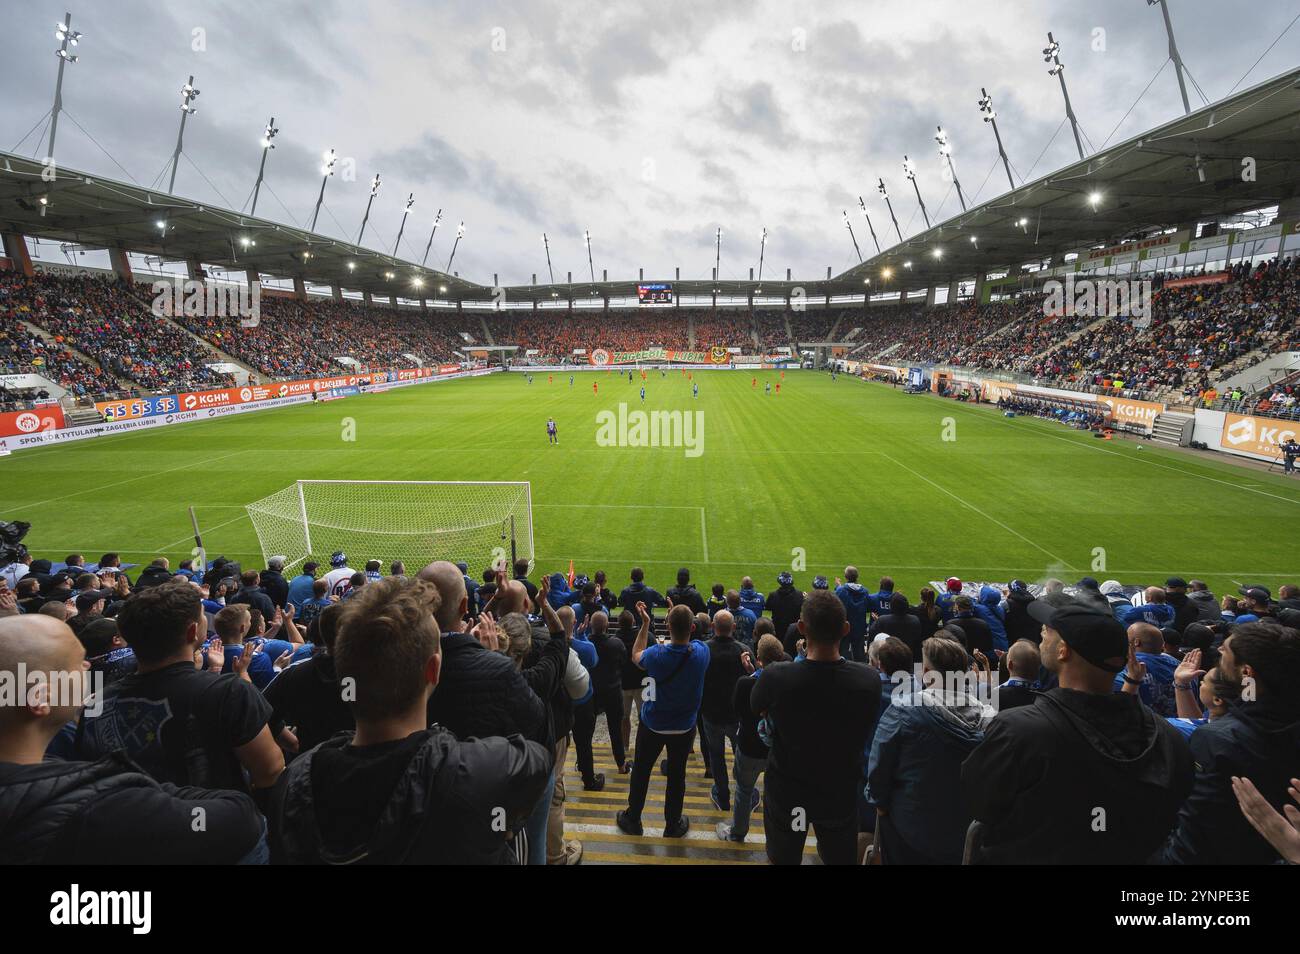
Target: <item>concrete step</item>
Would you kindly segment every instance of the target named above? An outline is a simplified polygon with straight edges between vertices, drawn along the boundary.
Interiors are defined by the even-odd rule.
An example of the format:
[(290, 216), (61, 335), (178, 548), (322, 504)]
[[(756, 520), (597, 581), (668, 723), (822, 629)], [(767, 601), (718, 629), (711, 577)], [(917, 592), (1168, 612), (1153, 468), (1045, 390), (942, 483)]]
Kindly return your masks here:
[[(605, 786), (600, 792), (585, 792), (576, 762), (576, 750), (571, 741), (565, 767), (565, 837), (583, 842), (583, 864), (729, 865), (766, 863), (762, 801), (751, 817), (749, 833), (744, 843), (723, 842), (716, 837), (715, 828), (718, 822), (731, 820), (731, 812), (720, 812), (710, 801), (711, 780), (705, 778), (696, 740), (696, 750), (688, 761), (683, 812), (692, 824), (685, 838), (664, 838), (662, 834), (666, 779), (656, 768), (651, 777), (643, 818), (644, 836), (630, 836), (617, 829), (615, 815), (627, 806), (630, 776), (619, 774), (608, 743), (598, 739), (593, 745), (595, 770), (605, 775)], [(810, 833), (804, 852), (805, 863), (816, 863), (816, 837)], [(727, 763), (730, 772), (731, 754), (728, 748)], [(764, 780), (760, 777), (759, 788), (761, 794)], [(605, 724), (602, 717), (597, 730)]]

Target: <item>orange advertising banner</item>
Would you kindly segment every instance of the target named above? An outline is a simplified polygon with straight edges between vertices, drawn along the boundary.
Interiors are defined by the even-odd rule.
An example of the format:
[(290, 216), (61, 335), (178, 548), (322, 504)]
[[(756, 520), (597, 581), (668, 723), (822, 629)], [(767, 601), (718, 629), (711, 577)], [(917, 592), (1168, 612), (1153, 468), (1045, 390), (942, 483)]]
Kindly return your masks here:
[(1231, 413), (1226, 413), (1221, 438), (1222, 449), (1244, 453), (1254, 454), (1279, 460), (1283, 457), (1280, 446), (1286, 442), (1300, 440), (1300, 422)]

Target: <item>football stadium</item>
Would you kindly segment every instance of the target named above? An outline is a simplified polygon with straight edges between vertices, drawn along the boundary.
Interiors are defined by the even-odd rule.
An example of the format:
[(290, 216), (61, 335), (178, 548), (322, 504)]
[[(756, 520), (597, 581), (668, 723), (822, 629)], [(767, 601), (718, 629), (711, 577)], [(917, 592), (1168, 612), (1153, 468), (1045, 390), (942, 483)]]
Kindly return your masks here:
[[(1144, 865), (1280, 868), (1300, 861), (1300, 326), (1300, 5), (1279, 2), (1232, 19), (1200, 0), (982, 5), (830, 4), (821, 9), (562, 4), (453, 10), (391, 3), (254, 8), (133, 2), (71, 11), (40, 2), (4, 12), (0, 230), (0, 860), (10, 864), (977, 865), (1125, 866), (1131, 891), (1092, 886), (1108, 919), (1155, 911), (1180, 926), (1251, 924), (1241, 880), (1203, 881), (1200, 902), (1135, 873)], [(106, 914), (74, 886), (49, 915), (53, 924), (98, 924)]]

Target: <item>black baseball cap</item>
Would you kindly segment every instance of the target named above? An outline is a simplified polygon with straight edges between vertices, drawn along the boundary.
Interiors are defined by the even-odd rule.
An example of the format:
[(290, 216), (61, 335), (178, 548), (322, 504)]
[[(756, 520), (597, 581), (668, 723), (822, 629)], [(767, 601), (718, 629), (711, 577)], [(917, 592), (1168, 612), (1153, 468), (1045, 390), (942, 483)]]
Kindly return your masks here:
[(1171, 577), (1166, 580), (1165, 589), (1186, 589), (1188, 584), (1182, 577)]
[(1271, 591), (1266, 587), (1255, 585), (1239, 587), (1239, 593), (1260, 602), (1268, 603), (1271, 599)]
[(106, 603), (114, 596), (113, 591), (108, 589), (98, 590), (93, 589), (84, 591), (77, 595), (75, 602), (78, 613), (83, 613), (90, 609), (94, 604), (102, 600)]
[(1032, 618), (1056, 631), (1070, 648), (1091, 664), (1107, 672), (1117, 673), (1124, 669), (1127, 660), (1128, 642), (1125, 628), (1109, 611), (1085, 601), (1075, 601), (1059, 606), (1053, 606), (1037, 599), (1026, 606), (1027, 612)]

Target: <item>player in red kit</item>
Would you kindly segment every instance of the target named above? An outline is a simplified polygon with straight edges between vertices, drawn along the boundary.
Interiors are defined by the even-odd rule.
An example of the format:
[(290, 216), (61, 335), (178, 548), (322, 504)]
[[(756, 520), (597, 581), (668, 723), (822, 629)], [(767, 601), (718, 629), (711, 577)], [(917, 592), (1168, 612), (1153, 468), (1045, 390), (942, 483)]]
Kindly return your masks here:
[(593, 381), (593, 393), (596, 394), (598, 393), (598, 382)]

